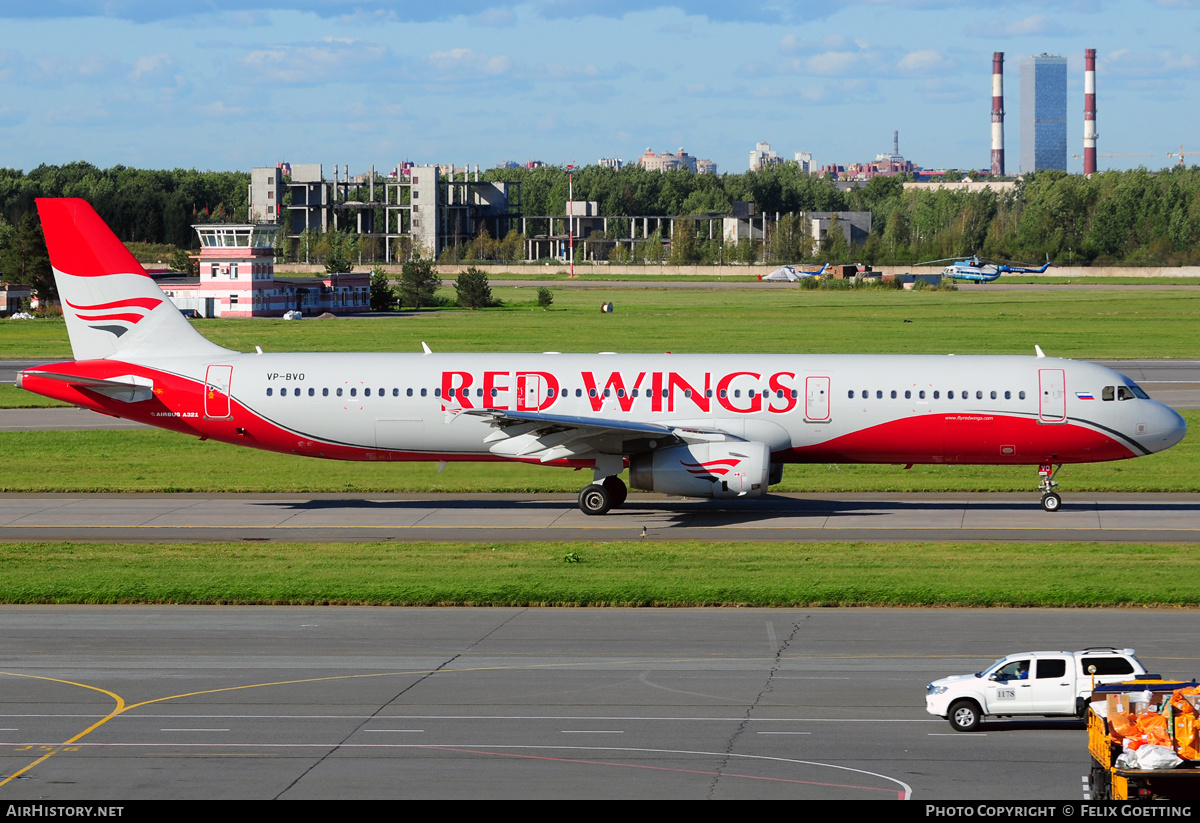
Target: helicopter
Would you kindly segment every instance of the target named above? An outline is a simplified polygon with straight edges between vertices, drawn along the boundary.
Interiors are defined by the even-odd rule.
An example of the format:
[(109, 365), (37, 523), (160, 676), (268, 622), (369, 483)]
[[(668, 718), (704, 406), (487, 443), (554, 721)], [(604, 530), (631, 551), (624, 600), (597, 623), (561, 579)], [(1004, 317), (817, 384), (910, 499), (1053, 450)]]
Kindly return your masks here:
[(924, 266), (942, 262), (951, 262), (942, 272), (943, 276), (956, 280), (979, 283), (992, 282), (1005, 273), (1042, 273), (1052, 266), (1048, 256), (1045, 264), (1039, 268), (1022, 267), (986, 261), (975, 255), (968, 259), (948, 258), (928, 261), (916, 265)]

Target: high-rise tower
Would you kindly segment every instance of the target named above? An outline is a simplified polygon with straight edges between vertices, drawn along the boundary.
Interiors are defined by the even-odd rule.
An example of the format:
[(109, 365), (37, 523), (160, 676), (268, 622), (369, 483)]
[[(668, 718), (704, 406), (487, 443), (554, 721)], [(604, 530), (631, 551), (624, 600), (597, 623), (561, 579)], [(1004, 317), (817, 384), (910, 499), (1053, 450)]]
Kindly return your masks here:
[(1095, 49), (1086, 49), (1085, 54), (1084, 108), (1084, 173), (1089, 176), (1097, 171), (1096, 156), (1096, 142), (1098, 135), (1096, 128), (1095, 77)]
[(1003, 64), (1004, 56), (1002, 52), (994, 52), (993, 57), (992, 88), (991, 141), (991, 175), (995, 177), (1004, 176), (1004, 137), (1003, 122), (1004, 118), (1003, 97)]
[(1066, 62), (1065, 57), (1043, 54), (1022, 59), (1020, 70), (1020, 100), (1021, 124), (1020, 172), (1025, 173), (1045, 169), (1066, 170), (1067, 151)]

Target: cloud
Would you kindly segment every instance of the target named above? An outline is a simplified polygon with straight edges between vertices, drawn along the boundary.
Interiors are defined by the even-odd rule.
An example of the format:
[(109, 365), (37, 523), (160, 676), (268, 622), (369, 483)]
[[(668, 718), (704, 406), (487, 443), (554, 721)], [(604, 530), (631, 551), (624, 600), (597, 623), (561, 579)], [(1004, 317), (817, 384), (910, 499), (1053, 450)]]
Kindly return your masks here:
[(44, 55), (33, 60), (33, 80), (57, 84), (62, 84), (82, 82), (102, 82), (120, 73), (122, 64), (115, 58), (97, 51), (91, 51), (74, 60), (67, 59), (57, 55)]
[(242, 60), (242, 64), (251, 74), (248, 79), (291, 85), (316, 85), (350, 77), (365, 78), (365, 64), (382, 62), (388, 55), (387, 49), (380, 44), (341, 38), (327, 38), (320, 43), (282, 45), (250, 52)]
[(905, 55), (897, 64), (897, 70), (902, 74), (909, 76), (928, 76), (946, 73), (953, 65), (951, 61), (939, 51), (933, 50), (918, 50)]
[(1044, 15), (1033, 15), (1019, 20), (1008, 22), (1002, 20), (976, 21), (967, 26), (967, 32), (970, 36), (994, 39), (1000, 38), (1061, 36), (1067, 32), (1058, 20)]
[(403, 22), (421, 23), (466, 18), (476, 20), (501, 20), (519, 7), (538, 17), (548, 20), (576, 20), (588, 17), (616, 19), (657, 9), (676, 9), (687, 15), (723, 22), (809, 22), (835, 13), (853, 0), (831, 0), (815, 6), (804, 0), (745, 0), (741, 3), (730, 3), (722, 0), (612, 0), (602, 4), (589, 0), (457, 0), (452, 4), (418, 2), (394, 3), (387, 0), (208, 0), (196, 5), (153, 0), (43, 0), (35, 3), (6, 3), (0, 6), (0, 19), (70, 19), (100, 17), (125, 20), (142, 24), (214, 14), (235, 14), (250, 15), (263, 12), (291, 12), (312, 14), (324, 19), (372, 16)]
[(491, 56), (475, 52), (471, 49), (459, 47), (450, 50), (435, 52), (427, 56), (426, 61), (440, 80), (491, 78), (509, 74), (513, 71), (515, 63), (508, 55)]

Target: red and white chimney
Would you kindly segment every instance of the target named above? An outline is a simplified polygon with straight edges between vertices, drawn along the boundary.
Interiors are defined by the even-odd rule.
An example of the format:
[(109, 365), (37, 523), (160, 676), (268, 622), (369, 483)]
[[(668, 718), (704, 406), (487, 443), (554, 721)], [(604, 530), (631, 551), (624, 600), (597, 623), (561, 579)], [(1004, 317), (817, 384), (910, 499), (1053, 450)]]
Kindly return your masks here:
[(1084, 106), (1084, 175), (1093, 175), (1097, 171), (1096, 157), (1096, 142), (1098, 135), (1096, 129), (1095, 74), (1095, 49), (1086, 49), (1085, 54)]
[(1004, 175), (1004, 145), (1003, 122), (1004, 118), (1003, 97), (1003, 62), (1004, 56), (1002, 52), (994, 52), (993, 57), (991, 135), (991, 176), (996, 177)]

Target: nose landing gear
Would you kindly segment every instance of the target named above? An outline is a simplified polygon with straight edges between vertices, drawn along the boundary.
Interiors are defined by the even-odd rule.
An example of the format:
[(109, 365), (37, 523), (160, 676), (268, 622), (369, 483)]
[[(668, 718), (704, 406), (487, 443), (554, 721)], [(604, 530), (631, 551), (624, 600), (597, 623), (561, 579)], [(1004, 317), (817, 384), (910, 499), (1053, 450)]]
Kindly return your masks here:
[(1062, 504), (1061, 496), (1052, 489), (1060, 485), (1053, 479), (1064, 464), (1058, 464), (1057, 468), (1048, 463), (1044, 463), (1039, 466), (1039, 473), (1041, 480), (1039, 487), (1042, 493), (1041, 502), (1042, 508), (1048, 512), (1058, 512)]

